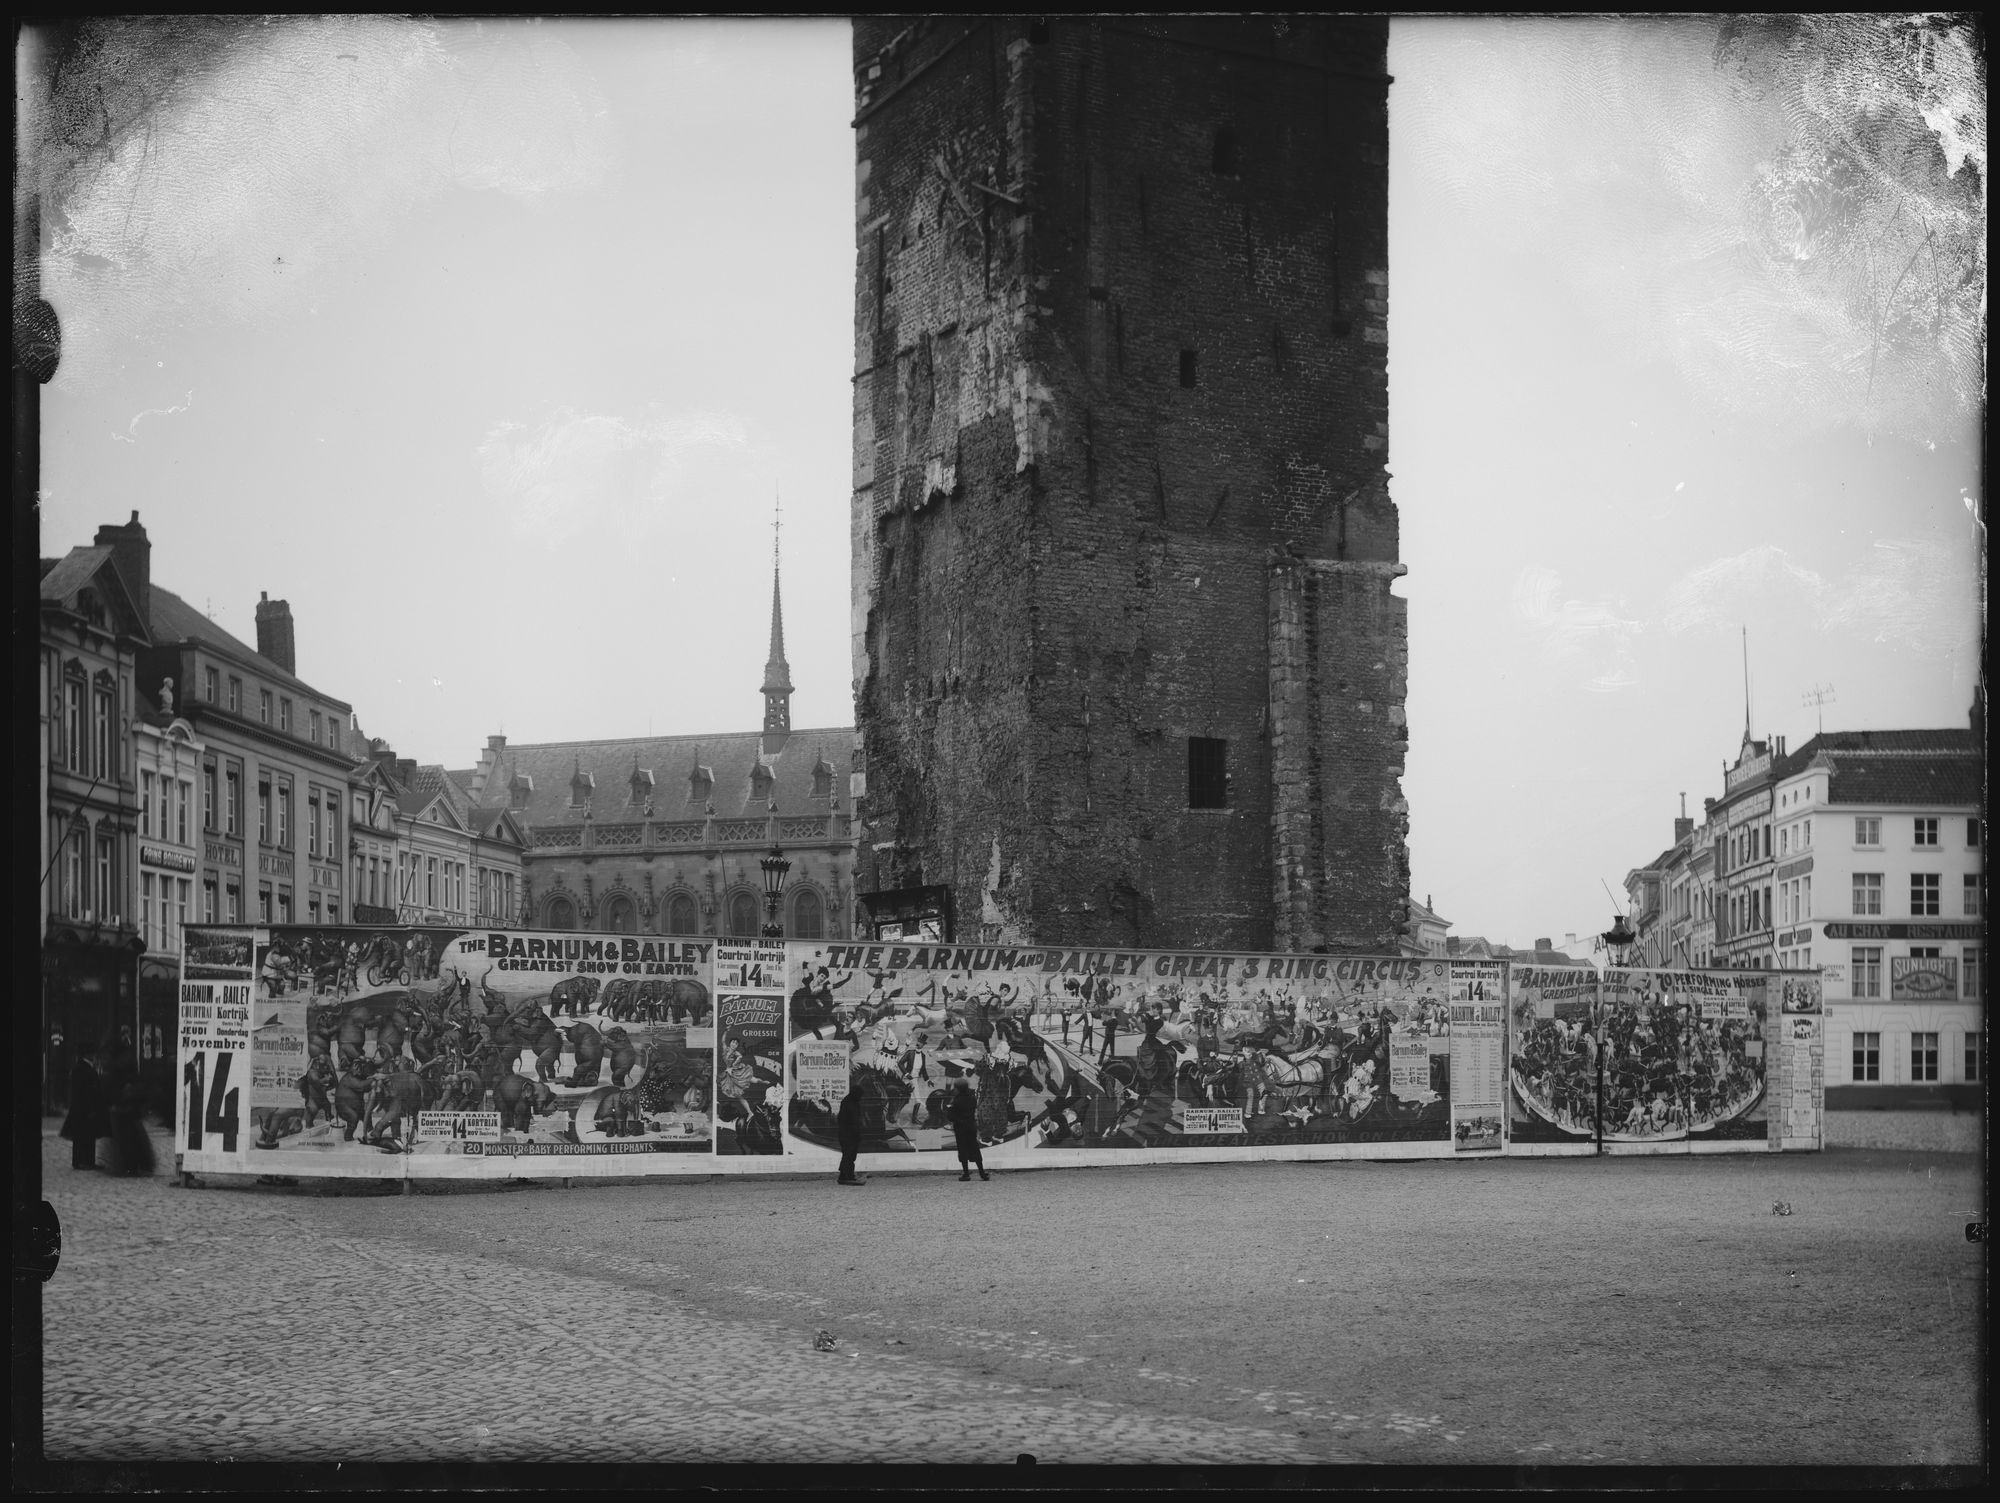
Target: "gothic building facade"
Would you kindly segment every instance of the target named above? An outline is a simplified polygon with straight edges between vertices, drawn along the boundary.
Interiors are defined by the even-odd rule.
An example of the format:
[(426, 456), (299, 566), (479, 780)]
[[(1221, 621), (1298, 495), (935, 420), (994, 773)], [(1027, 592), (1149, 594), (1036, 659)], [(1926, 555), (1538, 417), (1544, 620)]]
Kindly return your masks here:
[(762, 685), (762, 731), (517, 745), (492, 735), (476, 767), (445, 774), (464, 795), (471, 820), (504, 814), (525, 836), (518, 922), (533, 928), (670, 935), (756, 936), (767, 922), (762, 858), (777, 846), (789, 863), (778, 913), (790, 938), (848, 938), (855, 922), (855, 831), (848, 794), (858, 743), (853, 727), (798, 729), (791, 726), (792, 683), (784, 646), (780, 582), (774, 565), (770, 648)]
[(865, 743), (869, 886), (949, 885), (962, 936), (1069, 943), (1394, 951), (1407, 924), (1405, 626), (1396, 513), (1387, 493), (1387, 22), (1380, 18), (1106, 18), (1050, 21), (860, 19), (854, 26), (858, 200), (851, 623), (858, 723)]

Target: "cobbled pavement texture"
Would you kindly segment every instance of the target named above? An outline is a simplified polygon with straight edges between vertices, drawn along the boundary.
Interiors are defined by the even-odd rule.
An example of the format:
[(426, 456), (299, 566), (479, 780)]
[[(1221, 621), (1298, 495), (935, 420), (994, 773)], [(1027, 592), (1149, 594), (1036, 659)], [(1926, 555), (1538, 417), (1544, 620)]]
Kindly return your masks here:
[(1984, 1204), (1977, 1158), (1846, 1150), (1811, 1156), (1189, 1166), (1004, 1173), (962, 1185), (953, 1172), (875, 1175), (861, 1191), (814, 1179), (537, 1183), (386, 1195), (204, 1175), (199, 1189), (177, 1187), (166, 1140), (153, 1179), (75, 1173), (48, 1125), (43, 1190), (64, 1224), (61, 1270), (44, 1289), (45, 1450), (51, 1460), (1010, 1462), (1022, 1452), (1048, 1463), (1962, 1463), (1982, 1460), (1982, 1250), (1963, 1235)]

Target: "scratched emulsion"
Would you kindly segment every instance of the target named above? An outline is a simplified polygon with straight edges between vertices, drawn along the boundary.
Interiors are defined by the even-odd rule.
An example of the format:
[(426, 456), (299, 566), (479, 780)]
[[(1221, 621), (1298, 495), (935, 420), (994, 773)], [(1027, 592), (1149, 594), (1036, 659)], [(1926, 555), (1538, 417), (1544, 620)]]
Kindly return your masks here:
[(337, 17), (93, 19), (68, 34), (40, 33), (23, 120), (36, 153), (43, 225), (42, 294), (58, 311), (64, 332), (58, 385), (90, 384), (139, 339), (284, 310), (351, 266), (355, 249), (392, 241), (412, 208), (451, 190), (492, 191), (527, 199), (603, 180), (617, 144), (594, 81), (567, 46), (547, 28)]
[(1646, 353), (1671, 362), (1689, 386), (1728, 412), (1810, 429), (1851, 428), (1919, 441), (1957, 439), (1982, 400), (1985, 132), (1984, 91), (1968, 30), (1911, 17), (1821, 16), (1759, 21), (1478, 20), (1403, 23), (1397, 122), (1425, 188), (1445, 188), (1487, 234), (1500, 228), (1565, 268), (1590, 311)]
[[(1726, 423), (1754, 427), (1782, 440), (1850, 433), (1933, 448), (1970, 442), (1983, 401), (1985, 112), (1983, 82), (1967, 28), (1917, 16), (1814, 16), (1761, 21), (1417, 20), (1397, 23), (1395, 120), (1407, 173), (1396, 192), (1451, 203), (1471, 234), (1550, 269), (1607, 346), (1660, 365)], [(1540, 562), (1516, 575), (1511, 612), (1558, 680), (1603, 693), (1640, 684), (1640, 637), (1736, 626), (1775, 607), (1817, 631), (1920, 651), (1966, 666), (1977, 663), (1981, 557), (1960, 535), (1927, 530), (1917, 510), (1882, 515), (1868, 554), (1833, 571), (1812, 567), (1809, 534), (1755, 542), (1717, 530), (1718, 554), (1675, 579), (1653, 613), (1620, 582), (1570, 582)]]

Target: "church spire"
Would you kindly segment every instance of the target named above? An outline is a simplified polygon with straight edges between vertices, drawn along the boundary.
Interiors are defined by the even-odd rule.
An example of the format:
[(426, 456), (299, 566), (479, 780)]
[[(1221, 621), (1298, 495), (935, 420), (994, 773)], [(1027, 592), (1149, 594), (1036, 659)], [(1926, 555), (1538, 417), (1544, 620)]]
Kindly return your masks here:
[(780, 577), (779, 532), (781, 521), (781, 502), (774, 505), (773, 572), (770, 643), (762, 690), (765, 701), (762, 749), (766, 755), (773, 755), (782, 750), (790, 732), (789, 700), (793, 687), (784, 648)]

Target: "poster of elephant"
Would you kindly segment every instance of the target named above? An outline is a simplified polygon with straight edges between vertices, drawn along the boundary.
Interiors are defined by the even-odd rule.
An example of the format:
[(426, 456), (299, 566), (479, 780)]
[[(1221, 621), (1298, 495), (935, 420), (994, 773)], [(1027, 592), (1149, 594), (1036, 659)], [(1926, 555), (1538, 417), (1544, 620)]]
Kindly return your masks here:
[(280, 926), (258, 931), (254, 968), (254, 1150), (336, 1157), (389, 1154), (506, 1158), (624, 1153), (711, 1153), (713, 1140), (711, 942), (430, 928)]
[[(912, 944), (792, 945), (786, 1002), (790, 1136), (825, 1149), (836, 1144), (835, 1112), (842, 1094), (862, 1096), (864, 1153), (950, 1151), (955, 1141), (945, 1114), (945, 1094), (961, 1079), (973, 1085), (982, 1146), (1026, 1151), (1450, 1140), (1450, 1052), (1448, 963), (1413, 959), (1119, 951)], [(845, 1054), (845, 1089), (828, 1084)]]

